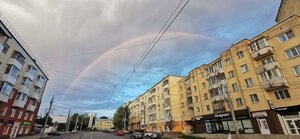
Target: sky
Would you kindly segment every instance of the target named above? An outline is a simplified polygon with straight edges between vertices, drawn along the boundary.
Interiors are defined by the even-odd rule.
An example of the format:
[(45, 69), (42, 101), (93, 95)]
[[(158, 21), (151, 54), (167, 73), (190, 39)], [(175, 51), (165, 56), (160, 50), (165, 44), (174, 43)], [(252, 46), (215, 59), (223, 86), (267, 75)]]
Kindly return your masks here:
[(191, 0), (148, 56), (125, 86), (120, 89), (124, 81), (124, 76), (132, 69), (178, 4), (182, 0), (20, 0), (0, 0), (0, 9), (17, 31), (42, 64), (49, 75), (49, 79), (42, 101), (39, 114), (44, 114), (49, 106), (50, 99), (55, 93), (52, 115), (66, 115), (69, 109), (72, 108), (72, 113), (94, 112), (99, 116), (103, 115), (111, 117), (119, 106), (143, 93), (167, 75), (175, 75), (186, 76), (190, 70), (203, 64), (208, 63), (219, 56), (219, 54), (233, 44), (244, 38), (250, 38), (275, 25), (275, 19), (280, 2), (279, 0)]

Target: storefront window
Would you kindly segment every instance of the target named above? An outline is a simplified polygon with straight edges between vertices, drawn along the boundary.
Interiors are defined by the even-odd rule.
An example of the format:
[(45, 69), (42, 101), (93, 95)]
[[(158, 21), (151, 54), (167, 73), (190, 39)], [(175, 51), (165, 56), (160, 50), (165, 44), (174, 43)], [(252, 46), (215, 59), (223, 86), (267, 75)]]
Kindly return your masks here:
[(231, 131), (235, 131), (235, 129), (233, 121), (228, 121), (229, 129)]
[(206, 128), (206, 132), (208, 133), (212, 133), (211, 123), (210, 122), (206, 122), (205, 124)]
[(245, 133), (254, 133), (253, 127), (251, 121), (252, 120), (242, 120), (242, 121), (244, 128)]
[(227, 121), (223, 121), (222, 123), (223, 123), (224, 130), (229, 130), (228, 124)]

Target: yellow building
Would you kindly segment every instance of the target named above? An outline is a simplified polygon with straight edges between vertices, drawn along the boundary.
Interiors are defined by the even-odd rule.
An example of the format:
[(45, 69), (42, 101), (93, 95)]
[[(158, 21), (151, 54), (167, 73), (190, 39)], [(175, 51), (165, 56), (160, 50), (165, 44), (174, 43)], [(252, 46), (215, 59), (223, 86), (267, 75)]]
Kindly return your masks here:
[(296, 15), (293, 15), (250, 40), (245, 39), (233, 45), (227, 50), (220, 54), (220, 56), (209, 64), (205, 64), (191, 71), (187, 77), (178, 82), (180, 90), (181, 112), (185, 133), (224, 133), (235, 132), (229, 105), (231, 101), (237, 121), (237, 127), (240, 133), (282, 134), (299, 134), (300, 126), (300, 118), (299, 114), (300, 110), (299, 92), (300, 78), (300, 17)]
[(171, 116), (174, 120), (175, 126), (172, 131), (175, 132), (182, 132), (182, 124), (180, 115), (179, 102), (178, 84), (176, 83), (183, 77), (173, 76), (167, 76), (143, 94), (138, 97), (129, 104), (130, 114), (129, 119), (129, 123), (132, 130), (142, 129), (146, 129), (148, 131), (161, 131), (166, 132), (171, 131), (166, 124), (169, 120)]
[(93, 129), (101, 130), (112, 129), (114, 127), (113, 124), (112, 120), (110, 119), (95, 119), (95, 124), (93, 125)]

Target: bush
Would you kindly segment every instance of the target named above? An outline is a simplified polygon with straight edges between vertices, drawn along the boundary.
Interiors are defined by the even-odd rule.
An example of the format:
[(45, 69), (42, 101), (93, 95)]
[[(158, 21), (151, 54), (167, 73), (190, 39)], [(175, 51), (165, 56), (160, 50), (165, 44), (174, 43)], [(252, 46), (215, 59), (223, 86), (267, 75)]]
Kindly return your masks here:
[(163, 137), (160, 139), (172, 139), (168, 137), (167, 137)]
[(179, 136), (179, 138), (186, 139), (204, 139), (206, 138), (197, 137), (189, 135), (183, 135)]

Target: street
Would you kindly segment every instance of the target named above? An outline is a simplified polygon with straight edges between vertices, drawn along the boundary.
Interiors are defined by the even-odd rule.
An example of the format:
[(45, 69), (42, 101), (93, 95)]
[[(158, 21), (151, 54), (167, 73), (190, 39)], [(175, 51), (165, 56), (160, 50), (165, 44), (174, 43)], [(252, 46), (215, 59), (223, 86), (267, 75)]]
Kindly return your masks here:
[(127, 136), (121, 137), (117, 136), (113, 134), (106, 133), (100, 132), (78, 132), (80, 133), (72, 134), (68, 134), (60, 136), (55, 136), (47, 138), (50, 139), (125, 139), (126, 137)]

